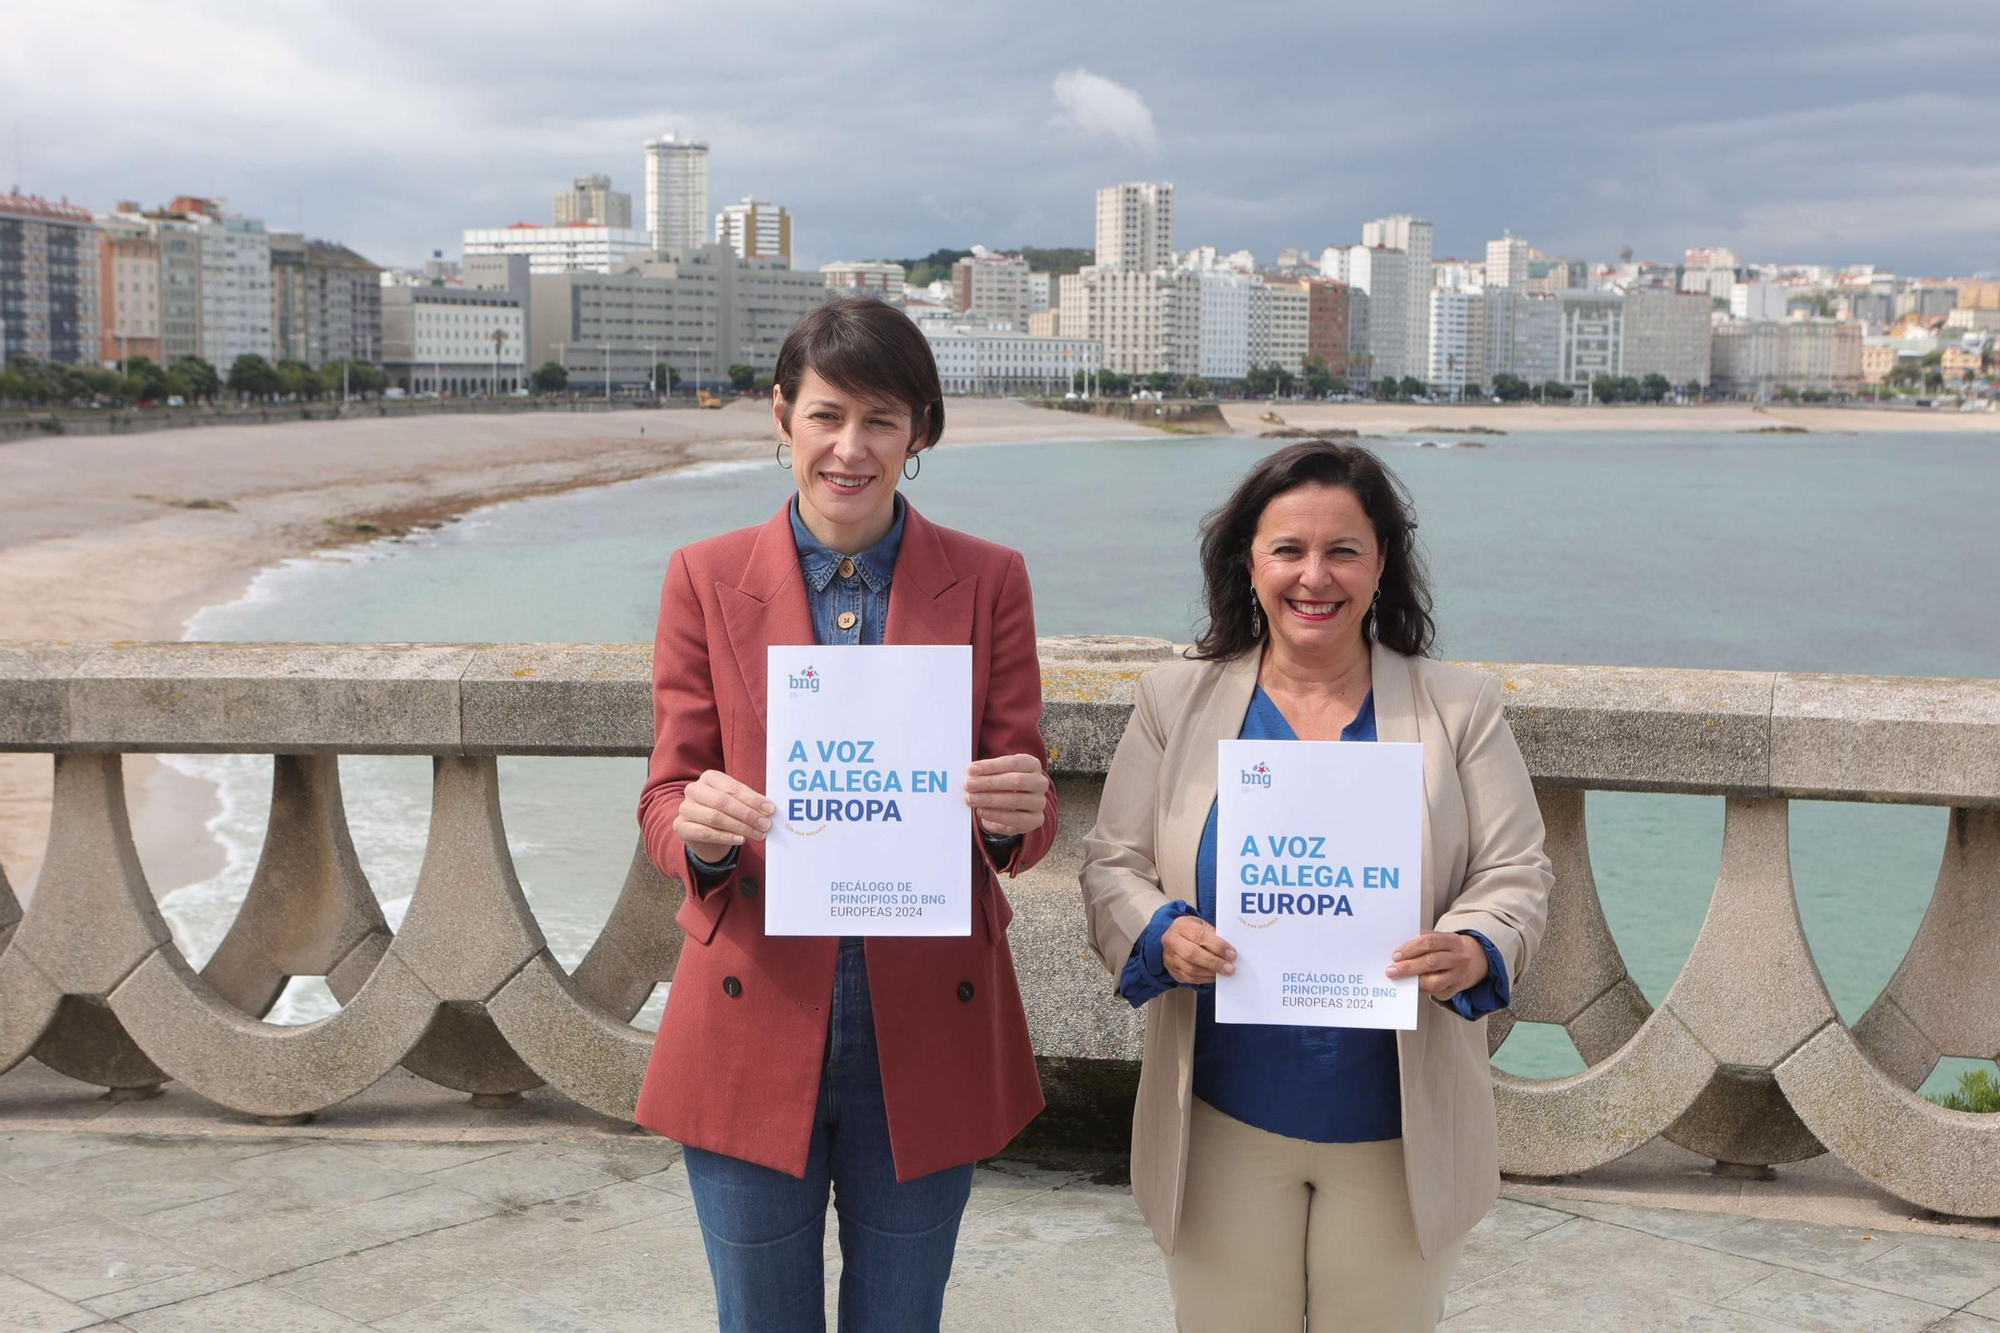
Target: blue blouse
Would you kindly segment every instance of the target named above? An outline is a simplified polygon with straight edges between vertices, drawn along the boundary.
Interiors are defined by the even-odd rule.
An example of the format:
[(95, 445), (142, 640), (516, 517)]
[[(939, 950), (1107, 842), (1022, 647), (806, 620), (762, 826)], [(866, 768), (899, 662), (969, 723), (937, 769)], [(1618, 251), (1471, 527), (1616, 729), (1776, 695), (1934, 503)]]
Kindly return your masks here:
[[(1226, 1114), (1268, 1132), (1313, 1142), (1358, 1142), (1397, 1138), (1401, 1133), (1398, 1053), (1394, 1031), (1253, 1024), (1217, 1024), (1212, 983), (1197, 986), (1192, 1093)], [(1165, 969), (1160, 942), (1173, 920), (1194, 911), (1211, 924), (1216, 918), (1217, 811), (1211, 806), (1198, 849), (1196, 877), (1198, 909), (1177, 898), (1162, 905), (1138, 940), (1120, 976), (1119, 991), (1135, 1007), (1179, 985)], [(1467, 1020), (1506, 1006), (1511, 993), (1503, 959), (1485, 936), (1467, 930), (1484, 948), (1489, 977), (1450, 998), (1450, 1006)], [(1238, 735), (1243, 739), (1296, 740), (1296, 734), (1275, 703), (1260, 687), (1255, 691)], [(1372, 691), (1341, 735), (1341, 740), (1373, 742), (1377, 738)]]

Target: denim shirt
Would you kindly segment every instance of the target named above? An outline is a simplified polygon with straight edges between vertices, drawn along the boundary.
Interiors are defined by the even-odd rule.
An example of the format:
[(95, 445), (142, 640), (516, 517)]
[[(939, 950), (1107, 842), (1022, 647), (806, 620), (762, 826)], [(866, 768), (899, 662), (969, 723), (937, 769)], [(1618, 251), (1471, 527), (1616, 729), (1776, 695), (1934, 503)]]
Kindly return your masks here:
[(894, 521), (884, 536), (866, 550), (850, 557), (823, 545), (803, 523), (796, 496), (790, 506), (790, 523), (806, 588), (815, 644), (823, 646), (863, 644), (880, 646), (884, 641), (889, 591), (905, 527), (905, 505), (901, 496), (894, 496)]
[[(1394, 1031), (1253, 1024), (1216, 1024), (1212, 983), (1198, 986), (1192, 1093), (1228, 1115), (1268, 1132), (1314, 1142), (1359, 1142), (1396, 1138), (1401, 1133), (1398, 1057)], [(1212, 923), (1216, 918), (1217, 811), (1212, 804), (1197, 853), (1197, 906), (1175, 898), (1161, 905), (1138, 939), (1121, 973), (1118, 991), (1134, 1007), (1180, 984), (1165, 969), (1161, 943), (1168, 927), (1182, 915), (1195, 914)], [(1468, 1020), (1506, 1006), (1511, 996), (1507, 972), (1496, 947), (1477, 931), (1465, 931), (1481, 945), (1490, 968), (1488, 977), (1450, 998), (1449, 1007)], [(1261, 686), (1254, 694), (1239, 733), (1245, 739), (1293, 740), (1297, 735)], [(1343, 742), (1374, 742), (1377, 737), (1372, 691), (1340, 735)]]

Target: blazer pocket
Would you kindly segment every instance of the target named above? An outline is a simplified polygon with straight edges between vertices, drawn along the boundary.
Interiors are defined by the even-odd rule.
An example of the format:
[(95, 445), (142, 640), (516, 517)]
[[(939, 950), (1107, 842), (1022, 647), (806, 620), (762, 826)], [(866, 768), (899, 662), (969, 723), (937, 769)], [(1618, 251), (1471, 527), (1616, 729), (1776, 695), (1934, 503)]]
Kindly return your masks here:
[(676, 920), (689, 940), (705, 946), (710, 942), (728, 908), (730, 899), (734, 896), (726, 882), (709, 893), (705, 898), (698, 898), (690, 887), (686, 892), (683, 902), (676, 914)]

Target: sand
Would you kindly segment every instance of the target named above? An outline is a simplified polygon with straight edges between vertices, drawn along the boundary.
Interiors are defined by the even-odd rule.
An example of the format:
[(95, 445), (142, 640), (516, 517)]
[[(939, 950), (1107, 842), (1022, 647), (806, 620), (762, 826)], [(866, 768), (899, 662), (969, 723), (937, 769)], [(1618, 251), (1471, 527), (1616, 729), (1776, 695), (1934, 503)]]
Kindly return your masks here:
[[(767, 407), (742, 401), (724, 409), (435, 417), (213, 427), (122, 437), (49, 437), (0, 444), (0, 639), (181, 639), (186, 619), (203, 606), (234, 600), (263, 567), (318, 549), (371, 537), (355, 524), (410, 525), (505, 500), (652, 475), (705, 460), (762, 457), (775, 441)], [(1232, 404), (1223, 411), (1233, 430), (1251, 436), (1272, 428), (1259, 417), (1273, 410), (1298, 429), (1475, 438), (1474, 426), (1499, 431), (1751, 431), (1790, 424), (1815, 432), (1995, 431), (2000, 418), (1983, 414), (1813, 408), (1470, 405)], [(157, 893), (210, 877), (222, 861), (204, 826), (217, 810), (214, 789), (143, 756), (127, 762), (127, 784), (141, 856)], [(960, 399), (948, 404), (946, 444), (1128, 437), (1144, 429), (1125, 422), (1042, 410), (1014, 400)], [(47, 834), (50, 757), (0, 755), (0, 868), (23, 898), (31, 891)]]

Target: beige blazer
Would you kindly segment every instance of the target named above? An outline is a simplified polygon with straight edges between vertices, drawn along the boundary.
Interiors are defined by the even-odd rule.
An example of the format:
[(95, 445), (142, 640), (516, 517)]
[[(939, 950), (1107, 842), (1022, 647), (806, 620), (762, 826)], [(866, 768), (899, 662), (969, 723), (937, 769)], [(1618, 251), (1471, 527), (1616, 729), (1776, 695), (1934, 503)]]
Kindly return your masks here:
[[(1473, 670), (1397, 653), (1376, 644), (1371, 658), (1378, 739), (1423, 744), (1425, 799), (1422, 914), (1425, 929), (1479, 931), (1500, 950), (1511, 980), (1522, 976), (1540, 940), (1553, 876), (1543, 848), (1544, 829), (1531, 780), (1504, 717), (1497, 682)], [(1166, 897), (1194, 901), (1197, 848), (1217, 788), (1217, 741), (1236, 737), (1256, 686), (1259, 653), (1224, 662), (1180, 661), (1142, 677), (1132, 714), (1107, 776), (1096, 825), (1087, 837), (1081, 883), (1092, 949), (1116, 981), (1136, 941)], [(1412, 1208), (1419, 1244), (1427, 1257), (1476, 1224), (1498, 1196), (1497, 1133), (1484, 1019), (1469, 1022), (1443, 1004), (1424, 1003), (1416, 1030), (1398, 1033), (1403, 1133)], [(1166, 1253), (1173, 1252), (1186, 1175), (1195, 1017), (1194, 992), (1181, 987), (1149, 1001), (1141, 1081), (1134, 1113), (1131, 1175), (1136, 1202)]]

